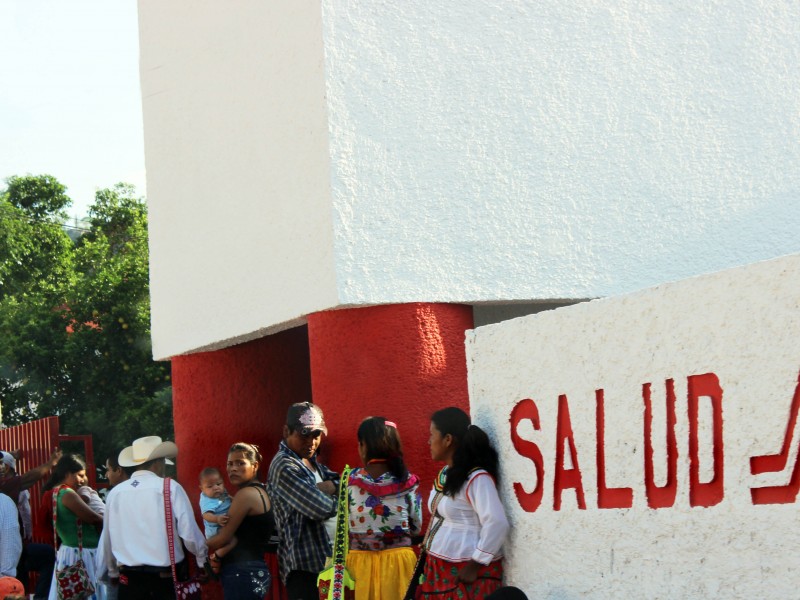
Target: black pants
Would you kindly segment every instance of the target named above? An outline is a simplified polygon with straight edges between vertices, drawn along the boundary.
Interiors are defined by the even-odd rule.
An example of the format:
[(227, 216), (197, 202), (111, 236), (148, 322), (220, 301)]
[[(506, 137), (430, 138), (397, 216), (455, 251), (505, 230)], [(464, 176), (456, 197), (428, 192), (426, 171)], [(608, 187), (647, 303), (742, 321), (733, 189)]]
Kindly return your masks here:
[[(143, 600), (147, 599), (158, 600), (173, 600), (175, 597), (174, 587), (171, 572), (165, 573), (155, 573), (131, 571), (123, 571), (121, 574), (121, 580), (119, 586), (119, 600)], [(127, 583), (122, 583), (124, 577)]]
[(54, 548), (50, 545), (35, 543), (25, 544), (17, 568), (17, 578), (27, 590), (29, 581), (28, 571), (37, 571), (38, 577), (34, 596), (35, 600), (43, 600), (48, 597), (53, 574), (56, 556)]
[(318, 600), (319, 596), (317, 585), (317, 581), (318, 573), (297, 570), (289, 572), (287, 577), (286, 584), (287, 595), (289, 600)]

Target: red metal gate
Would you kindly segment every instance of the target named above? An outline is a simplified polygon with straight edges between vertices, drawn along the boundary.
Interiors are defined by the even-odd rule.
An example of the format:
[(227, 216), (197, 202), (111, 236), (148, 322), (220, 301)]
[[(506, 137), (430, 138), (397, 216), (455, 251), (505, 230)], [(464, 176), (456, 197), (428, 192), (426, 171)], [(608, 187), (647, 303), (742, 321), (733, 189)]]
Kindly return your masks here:
[[(84, 446), (84, 454), (89, 485), (94, 488), (96, 484), (96, 472), (93, 456), (92, 435), (72, 436), (59, 434), (59, 422), (58, 417), (49, 417), (35, 421), (0, 430), (0, 450), (7, 451), (20, 450), (20, 457), (17, 463), (17, 473), (22, 473), (44, 463), (49, 459), (53, 451), (63, 442), (82, 442)], [(38, 511), (41, 501), (41, 490), (44, 479), (30, 488), (31, 509), (33, 520), (34, 541), (52, 544), (52, 535), (47, 539), (40, 539), (35, 532), (40, 529), (37, 522)]]

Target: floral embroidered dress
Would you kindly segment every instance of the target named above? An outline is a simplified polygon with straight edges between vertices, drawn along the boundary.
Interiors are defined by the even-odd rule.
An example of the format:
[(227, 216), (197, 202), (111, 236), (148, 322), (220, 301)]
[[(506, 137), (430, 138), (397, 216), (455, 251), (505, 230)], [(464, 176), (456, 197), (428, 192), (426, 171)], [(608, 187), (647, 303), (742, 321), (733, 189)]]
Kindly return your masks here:
[(349, 519), (349, 536), (350, 550), (347, 561), (347, 567), (356, 582), (356, 600), (393, 600), (402, 598), (415, 564), (416, 556), (411, 548), (411, 536), (420, 534), (422, 527), (422, 503), (417, 476), (410, 474), (404, 483), (388, 472), (374, 479), (361, 467), (352, 471), (348, 481)]
[(411, 473), (405, 482), (398, 482), (394, 475), (388, 472), (374, 479), (362, 468), (352, 470), (348, 483), (350, 526), (350, 550), (380, 550), (411, 545), (411, 536), (420, 534), (422, 527), (422, 502), (419, 490), (419, 478)]

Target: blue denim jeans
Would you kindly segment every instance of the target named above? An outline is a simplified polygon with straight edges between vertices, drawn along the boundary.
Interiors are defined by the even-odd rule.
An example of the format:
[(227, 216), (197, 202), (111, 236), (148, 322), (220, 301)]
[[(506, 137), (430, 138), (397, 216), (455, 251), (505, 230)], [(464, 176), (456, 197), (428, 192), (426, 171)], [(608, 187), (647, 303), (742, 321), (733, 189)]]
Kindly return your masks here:
[(269, 592), (271, 584), (271, 575), (265, 561), (249, 561), (245, 562), (224, 565), (220, 574), (225, 600), (262, 600)]

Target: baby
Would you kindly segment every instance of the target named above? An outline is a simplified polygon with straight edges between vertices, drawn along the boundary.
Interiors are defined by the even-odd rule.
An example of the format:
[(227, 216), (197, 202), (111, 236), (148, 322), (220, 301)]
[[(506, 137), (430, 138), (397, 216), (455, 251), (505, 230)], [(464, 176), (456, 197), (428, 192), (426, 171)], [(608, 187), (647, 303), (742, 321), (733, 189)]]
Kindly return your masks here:
[[(204, 469), (200, 474), (200, 486), (201, 494), (199, 502), (203, 518), (206, 538), (210, 538), (218, 533), (220, 527), (225, 526), (229, 519), (227, 513), (231, 505), (231, 499), (225, 488), (221, 473), (218, 469), (211, 467)], [(229, 543), (219, 548), (211, 557), (211, 565), (214, 572), (219, 572), (220, 566), (220, 559), (224, 556), (237, 544), (235, 536)]]
[[(96, 491), (87, 485), (83, 485), (77, 489), (77, 492), (83, 501), (96, 513), (103, 516), (105, 512), (105, 504)], [(94, 524), (94, 526), (98, 533), (102, 533), (102, 522)]]
[(103, 516), (105, 511), (105, 505), (103, 501), (100, 497), (97, 491), (86, 485), (85, 485), (78, 488), (77, 492), (87, 505), (96, 513)]

